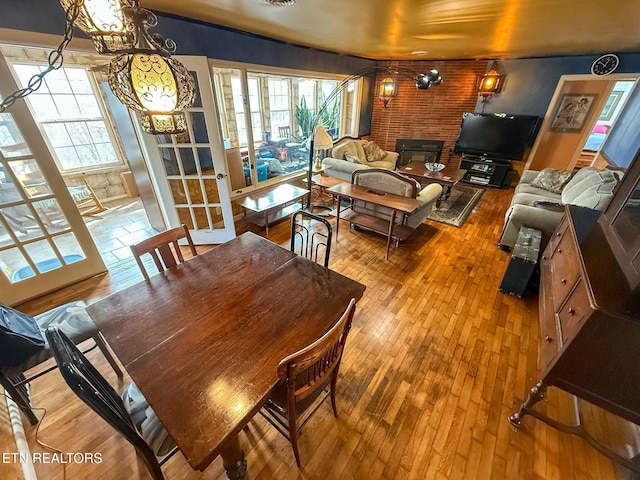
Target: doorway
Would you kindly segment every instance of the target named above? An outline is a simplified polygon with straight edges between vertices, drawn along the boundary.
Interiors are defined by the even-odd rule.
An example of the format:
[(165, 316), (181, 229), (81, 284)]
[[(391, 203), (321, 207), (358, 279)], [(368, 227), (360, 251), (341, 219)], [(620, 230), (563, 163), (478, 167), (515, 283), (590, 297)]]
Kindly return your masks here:
[[(603, 167), (599, 151), (606, 137), (615, 126), (615, 122), (623, 109), (631, 91), (638, 78), (639, 74), (617, 74), (597, 79), (592, 75), (562, 76), (547, 110), (543, 122), (524, 169), (540, 170), (544, 168), (565, 169), (591, 165)], [(580, 114), (579, 122), (569, 125), (562, 125), (563, 109), (573, 100), (584, 103), (587, 107)]]

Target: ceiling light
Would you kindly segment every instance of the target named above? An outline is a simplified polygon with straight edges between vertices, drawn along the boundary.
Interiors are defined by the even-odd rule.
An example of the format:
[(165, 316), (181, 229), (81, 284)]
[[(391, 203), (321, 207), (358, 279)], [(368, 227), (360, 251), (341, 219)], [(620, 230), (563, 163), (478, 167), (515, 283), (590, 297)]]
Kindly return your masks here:
[(412, 51), (411, 54), (413, 55), (420, 56), (425, 55), (429, 52), (427, 51), (418, 50), (416, 51)]

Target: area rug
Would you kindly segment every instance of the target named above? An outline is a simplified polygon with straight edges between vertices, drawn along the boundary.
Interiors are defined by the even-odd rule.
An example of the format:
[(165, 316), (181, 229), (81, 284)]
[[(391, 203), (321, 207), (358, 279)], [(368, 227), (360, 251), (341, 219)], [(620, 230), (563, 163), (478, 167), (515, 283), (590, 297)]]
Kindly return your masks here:
[(458, 227), (462, 226), (484, 193), (484, 189), (463, 185), (457, 185), (451, 189), (450, 195), (447, 200), (441, 201), (439, 206), (435, 206), (427, 219)]

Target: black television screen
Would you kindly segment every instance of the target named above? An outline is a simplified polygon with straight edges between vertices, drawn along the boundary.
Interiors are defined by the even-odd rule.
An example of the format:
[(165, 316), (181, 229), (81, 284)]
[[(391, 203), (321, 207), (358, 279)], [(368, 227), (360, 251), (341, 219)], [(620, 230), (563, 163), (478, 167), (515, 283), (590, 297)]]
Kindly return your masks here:
[(533, 133), (539, 117), (533, 116), (516, 116), (489, 114), (464, 113), (457, 140), (454, 147), (454, 152), (471, 155), (484, 156), (492, 158), (510, 160), (521, 160), (524, 152), (533, 139)]

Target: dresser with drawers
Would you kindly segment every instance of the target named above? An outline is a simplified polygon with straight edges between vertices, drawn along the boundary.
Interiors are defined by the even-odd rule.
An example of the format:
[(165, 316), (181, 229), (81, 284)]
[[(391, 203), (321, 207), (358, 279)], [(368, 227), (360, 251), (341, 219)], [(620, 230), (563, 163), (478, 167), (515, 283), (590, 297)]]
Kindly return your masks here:
[(593, 439), (581, 424), (578, 414), (578, 425), (564, 425), (531, 408), (545, 396), (547, 387), (554, 386), (640, 425), (640, 301), (637, 287), (632, 288), (611, 248), (599, 219), (601, 212), (585, 208), (568, 206), (564, 218), (547, 245), (540, 260), (541, 281), (539, 302), (541, 347), (539, 353), (539, 366), (542, 373), (541, 379), (532, 389), (519, 411), (508, 417), (511, 423), (518, 428), (524, 415), (532, 415), (558, 429), (583, 436), (604, 454), (636, 471), (640, 471), (640, 466), (620, 457)]

